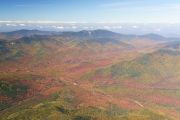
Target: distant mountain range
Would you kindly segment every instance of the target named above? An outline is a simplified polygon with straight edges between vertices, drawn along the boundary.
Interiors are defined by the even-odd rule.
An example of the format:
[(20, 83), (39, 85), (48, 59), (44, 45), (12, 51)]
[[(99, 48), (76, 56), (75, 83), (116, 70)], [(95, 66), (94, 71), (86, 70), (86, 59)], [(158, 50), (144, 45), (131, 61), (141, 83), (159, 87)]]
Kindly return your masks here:
[(131, 40), (136, 39), (147, 39), (155, 41), (176, 41), (180, 40), (180, 38), (169, 38), (156, 34), (152, 33), (144, 35), (136, 35), (132, 34), (128, 35), (112, 32), (111, 31), (98, 29), (99, 30), (87, 31), (85, 30), (77, 32), (62, 32), (62, 35), (65, 36), (74, 36), (78, 37), (76, 36), (81, 37), (101, 37), (106, 38), (104, 37), (111, 38), (115, 38), (120, 40), (121, 39)]
[[(13, 58), (18, 56), (27, 55), (31, 54), (38, 55), (42, 53), (47, 56), (49, 56), (45, 54), (51, 53), (54, 49), (57, 53), (58, 51), (56, 50), (62, 51), (61, 48), (67, 48), (64, 50), (82, 51), (86, 50), (85, 51), (98, 53), (105, 52), (119, 52), (127, 50), (132, 50), (136, 48), (137, 47), (133, 45), (135, 44), (131, 44), (131, 41), (136, 40), (138, 40), (136, 44), (141, 44), (141, 41), (147, 41), (145, 40), (158, 42), (161, 41), (169, 41), (173, 43), (164, 44), (162, 48), (169, 49), (169, 48), (179, 50), (180, 42), (172, 42), (175, 41), (180, 41), (180, 38), (167, 38), (153, 33), (145, 35), (125, 35), (105, 30), (101, 30), (87, 31), (85, 30), (77, 32), (51, 32), (47, 31), (29, 30), (18, 30), (20, 31), (8, 32), (0, 33), (1, 40), (0, 41), (0, 50), (1, 48), (0, 54), (2, 59), (8, 59)], [(13, 38), (17, 38), (18, 39), (13, 39)], [(147, 44), (149, 44), (148, 41)]]
[[(67, 53), (72, 50), (78, 53), (80, 49), (81, 52), (85, 51), (83, 50), (90, 52), (95, 52), (95, 53), (112, 51), (115, 52), (134, 49), (134, 46), (130, 45), (112, 37), (113, 38), (105, 37), (82, 37), (84, 33), (80, 32), (75, 34), (80, 34), (78, 35), (68, 36), (66, 35), (70, 33), (65, 33), (61, 35), (32, 35), (27, 37), (23, 37), (13, 40), (0, 40), (0, 50), (1, 48), (0, 55), (1, 55), (0, 59), (5, 60), (11, 59), (12, 58), (16, 58), (22, 56), (31, 56), (29, 55), (38, 56), (49, 56), (48, 53), (52, 53), (53, 51), (56, 53), (60, 53), (60, 51), (65, 51), (63, 52)], [(65, 48), (67, 49), (62, 49)]]
[(26, 37), (34, 35), (55, 35), (53, 34), (57, 35), (62, 33), (58, 32), (50, 31), (43, 31), (35, 30), (31, 30), (21, 29), (23, 30), (19, 30), (10, 32), (1, 32), (0, 35), (0, 39), (6, 39), (10, 40), (17, 39), (22, 37)]
[(127, 35), (113, 32), (106, 30), (99, 29), (97, 30), (86, 30), (75, 32), (71, 31), (63, 32), (45, 31), (33, 30), (29, 30), (21, 29), (23, 30), (19, 30), (10, 32), (1, 32), (0, 35), (0, 39), (4, 39), (9, 40), (17, 39), (22, 37), (26, 37), (34, 35), (58, 35), (72, 37), (80, 37), (99, 38), (101, 37), (106, 38), (114, 38), (120, 40), (124, 39), (128, 40), (139, 39), (147, 39), (155, 41), (176, 41), (180, 40), (180, 38), (169, 38), (156, 34), (152, 33), (144, 35), (137, 35), (133, 34)]

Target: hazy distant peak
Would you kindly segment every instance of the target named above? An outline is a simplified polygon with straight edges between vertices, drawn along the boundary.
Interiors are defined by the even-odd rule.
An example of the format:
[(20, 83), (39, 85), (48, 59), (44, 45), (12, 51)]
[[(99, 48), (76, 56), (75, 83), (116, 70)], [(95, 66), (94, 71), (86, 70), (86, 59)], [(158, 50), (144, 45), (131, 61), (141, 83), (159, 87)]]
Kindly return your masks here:
[(167, 38), (157, 34), (152, 33), (148, 34), (139, 36), (139, 38), (146, 38), (154, 40), (166, 40)]

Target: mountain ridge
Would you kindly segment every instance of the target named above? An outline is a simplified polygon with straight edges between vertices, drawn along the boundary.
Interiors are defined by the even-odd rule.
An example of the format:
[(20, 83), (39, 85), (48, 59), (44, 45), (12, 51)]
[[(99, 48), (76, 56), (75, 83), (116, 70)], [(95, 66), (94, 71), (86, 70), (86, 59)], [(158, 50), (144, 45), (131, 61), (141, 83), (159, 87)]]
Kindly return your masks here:
[(18, 30), (9, 32), (0, 32), (0, 38), (3, 39), (12, 40), (17, 39), (23, 37), (28, 37), (34, 35), (57, 35), (61, 34), (61, 32), (47, 31), (42, 31), (34, 29), (35, 30), (20, 29), (22, 30)]
[(106, 38), (104, 37), (111, 38), (115, 38), (120, 40), (123, 39), (131, 40), (136, 39), (147, 39), (155, 41), (180, 41), (180, 38), (176, 37), (165, 37), (161, 35), (153, 33), (146, 34), (142, 35), (128, 34), (123, 34), (114, 32), (107, 30), (102, 29), (92, 30), (84, 30), (75, 32), (73, 31), (56, 32), (54, 31), (45, 31), (35, 30), (37, 29), (32, 30), (20, 29), (22, 30), (18, 30), (10, 32), (0, 32), (0, 39), (12, 40), (17, 39), (23, 37), (28, 37), (34, 35), (55, 35), (66, 36), (83, 37), (101, 37)]
[(161, 35), (153, 33), (146, 34), (142, 35), (128, 34), (123, 34), (109, 31), (107, 30), (100, 29), (96, 30), (84, 30), (76, 32), (69, 31), (67, 32), (62, 32), (62, 35), (65, 36), (74, 36), (78, 37), (76, 36), (83, 37), (106, 37), (110, 38), (114, 37), (112, 38), (123, 39), (131, 40), (136, 39), (147, 39), (155, 41), (179, 41), (180, 39), (180, 38), (172, 37), (165, 37)]

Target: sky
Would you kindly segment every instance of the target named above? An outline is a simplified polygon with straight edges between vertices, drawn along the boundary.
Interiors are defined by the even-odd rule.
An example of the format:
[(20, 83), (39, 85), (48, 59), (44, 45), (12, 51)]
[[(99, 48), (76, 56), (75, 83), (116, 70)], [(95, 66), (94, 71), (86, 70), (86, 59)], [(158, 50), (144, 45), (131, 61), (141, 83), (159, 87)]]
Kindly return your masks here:
[(92, 29), (110, 29), (113, 31), (128, 33), (142, 34), (152, 32), (163, 34), (178, 34), (176, 30), (179, 30), (180, 18), (180, 0), (0, 0), (0, 31), (9, 31), (19, 29), (33, 29), (63, 31), (73, 30)]

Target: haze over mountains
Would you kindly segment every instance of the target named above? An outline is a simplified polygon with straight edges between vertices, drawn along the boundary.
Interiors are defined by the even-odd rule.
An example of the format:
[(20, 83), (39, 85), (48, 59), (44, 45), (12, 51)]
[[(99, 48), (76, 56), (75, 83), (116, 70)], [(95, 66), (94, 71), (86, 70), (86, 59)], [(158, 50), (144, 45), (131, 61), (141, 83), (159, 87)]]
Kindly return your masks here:
[(23, 30), (19, 30), (10, 32), (1, 32), (0, 34), (0, 38), (3, 39), (9, 39), (9, 40), (13, 39), (17, 39), (23, 37), (27, 37), (33, 35), (59, 35), (64, 34), (62, 35), (67, 36), (86, 37), (105, 37), (112, 38), (110, 37), (121, 39), (129, 39), (129, 40), (137, 38), (143, 39), (160, 40), (160, 41), (167, 40), (180, 40), (177, 38), (170, 38), (162, 36), (157, 34), (151, 33), (143, 35), (137, 35), (133, 34), (129, 35), (117, 33), (106, 30), (101, 29), (95, 30), (86, 30), (75, 32), (68, 32), (70, 31), (65, 32), (61, 32), (47, 31), (32, 30), (28, 30), (22, 29)]
[(110, 31), (98, 29), (99, 30), (86, 30), (75, 32), (71, 31), (63, 32), (59, 32), (31, 30), (22, 30), (4, 33), (0, 33), (0, 95), (1, 120), (12, 119), (68, 119), (77, 120), (81, 119), (85, 120), (98, 119), (123, 120), (127, 119), (132, 120), (162, 120), (166, 119), (171, 120), (176, 120), (180, 119), (180, 88), (179, 90), (180, 82), (180, 38), (168, 38), (152, 33), (144, 35), (128, 35), (116, 33)]
[(81, 22), (63, 22), (55, 21), (57, 22), (49, 21), (0, 21), (0, 32), (4, 32), (4, 31), (8, 32), (13, 30), (14, 31), (20, 29), (29, 29), (31, 30), (36, 29), (42, 31), (54, 31), (58, 32), (63, 31), (74, 31), (91, 30), (102, 29), (112, 31), (117, 33), (128, 34), (144, 35), (145, 34), (153, 33), (161, 35), (168, 37), (180, 37), (179, 32), (180, 25), (177, 21), (177, 23), (170, 22), (164, 23), (142, 22), (143, 23), (132, 22), (85, 22), (87, 21)]

